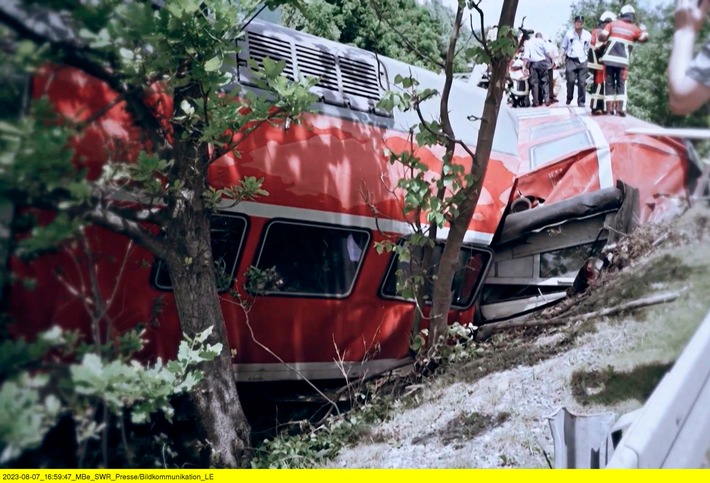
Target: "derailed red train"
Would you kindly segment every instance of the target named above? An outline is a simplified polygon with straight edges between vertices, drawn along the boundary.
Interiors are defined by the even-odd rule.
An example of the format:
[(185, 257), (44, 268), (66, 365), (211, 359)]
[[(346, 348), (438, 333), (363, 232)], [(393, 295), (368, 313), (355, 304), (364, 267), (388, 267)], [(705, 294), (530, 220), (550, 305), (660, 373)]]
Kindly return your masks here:
[[(385, 112), (376, 106), (396, 75), (414, 75), (423, 87), (441, 88), (444, 77), (410, 65), (268, 23), (253, 21), (248, 27), (235, 63), (239, 81), (232, 94), (256, 88), (245, 65), (248, 58), (285, 60), (285, 75), (313, 75), (319, 77), (317, 112), (285, 130), (266, 125), (242, 142), (240, 159), (226, 156), (210, 166), (209, 182), (217, 188), (230, 185), (243, 176), (263, 177), (268, 197), (222, 210), (213, 217), (212, 236), (214, 254), (231, 278), (220, 294), (238, 382), (353, 377), (386, 371), (407, 362), (414, 302), (402, 299), (395, 290), (398, 259), (375, 251), (373, 243), (412, 232), (402, 212), (401, 193), (396, 186), (404, 170), (387, 162), (387, 151), (410, 150), (409, 128), (419, 122), (415, 113)], [(624, 201), (625, 193), (616, 188), (619, 180), (638, 189), (637, 222), (653, 221), (674, 197), (683, 197), (694, 172), (686, 146), (671, 139), (625, 134), (626, 128), (647, 124), (632, 118), (593, 118), (577, 109), (508, 110), (504, 105), (499, 116), (493, 150), (480, 201), (466, 235), (454, 287), (449, 322), (471, 323), (477, 310), (481, 321), (513, 317), (558, 297), (571, 282), (592, 247), (606, 239), (606, 226)], [(115, 335), (144, 323), (150, 355), (173, 358), (182, 335), (167, 273), (151, 254), (119, 235), (94, 227), (89, 232), (98, 282)], [(55, 325), (88, 331), (91, 323), (85, 302), (68, 287), (86, 289), (87, 274), (76, 251), (66, 249), (26, 264), (12, 259), (10, 269), (39, 282), (34, 290), (17, 283), (11, 287), (8, 300), (16, 334), (29, 336)], [(87, 120), (117, 95), (104, 84), (75, 69), (61, 68), (33, 80), (33, 97), (47, 94), (62, 115)], [(120, 103), (102, 115), (74, 144), (92, 176), (100, 172), (106, 149), (137, 149), (140, 135)], [(457, 135), (474, 149), (478, 126), (469, 116), (482, 114), (485, 91), (465, 82), (455, 81), (451, 97), (451, 115)], [(231, 287), (244, 293), (245, 274), (250, 266), (273, 270), (277, 278), (262, 286), (248, 314), (228, 292)], [(436, 148), (417, 148), (417, 153), (433, 173), (439, 173), (441, 151)], [(424, 107), (424, 116), (434, 119), (439, 102), (431, 99)], [(467, 167), (472, 160), (461, 149), (455, 161)], [(550, 230), (560, 235), (551, 242)]]

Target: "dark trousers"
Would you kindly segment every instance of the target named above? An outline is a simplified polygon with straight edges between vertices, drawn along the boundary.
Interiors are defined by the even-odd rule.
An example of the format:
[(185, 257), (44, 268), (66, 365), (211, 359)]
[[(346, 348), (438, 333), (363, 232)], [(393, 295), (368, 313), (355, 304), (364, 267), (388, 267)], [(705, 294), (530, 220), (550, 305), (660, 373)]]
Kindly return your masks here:
[(530, 96), (529, 89), (528, 80), (523, 80), (521, 81), (512, 81), (513, 85), (511, 90), (512, 108), (525, 107), (530, 107)]
[(533, 106), (536, 106), (549, 101), (549, 82), (548, 71), (551, 65), (549, 61), (546, 60), (538, 62), (532, 62), (530, 65), (530, 84), (532, 96)]
[(606, 73), (605, 78), (605, 98), (607, 102), (612, 102), (617, 101), (622, 102), (622, 110), (625, 111), (626, 103), (626, 81), (624, 73), (624, 67), (607, 66), (605, 68)]
[(568, 104), (572, 101), (574, 92), (575, 82), (577, 86), (577, 102), (580, 107), (584, 106), (586, 101), (585, 84), (587, 73), (587, 64), (586, 60), (582, 62), (577, 59), (567, 58), (566, 63), (567, 91), (566, 99)]
[(605, 73), (602, 69), (594, 71), (594, 81), (591, 94), (591, 108), (592, 112), (599, 113), (605, 110)]

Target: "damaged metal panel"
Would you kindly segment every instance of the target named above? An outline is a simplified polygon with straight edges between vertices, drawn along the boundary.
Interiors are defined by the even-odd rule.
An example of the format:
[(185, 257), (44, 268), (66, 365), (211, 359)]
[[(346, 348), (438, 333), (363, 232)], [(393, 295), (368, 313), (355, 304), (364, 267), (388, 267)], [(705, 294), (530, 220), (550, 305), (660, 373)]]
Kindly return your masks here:
[(581, 195), (546, 206), (542, 206), (521, 212), (508, 215), (505, 219), (503, 229), (498, 244), (505, 244), (536, 230), (552, 225), (577, 218), (584, 218), (596, 214), (618, 209), (622, 204), (624, 193), (620, 189), (613, 187)]
[(508, 215), (499, 241), (493, 246), (495, 253), (492, 268), (487, 278), (481, 303), (482, 312), (487, 322), (503, 320), (539, 309), (570, 293), (567, 287), (573, 287), (573, 293), (581, 292), (586, 288), (588, 279), (601, 267), (594, 268), (601, 260), (597, 258), (605, 244), (616, 241), (634, 228), (639, 218), (639, 190), (619, 181), (616, 187), (585, 194), (551, 204)]
[(531, 312), (554, 302), (567, 295), (567, 288), (573, 286), (580, 270), (589, 258), (600, 251), (605, 244), (608, 235), (606, 227), (614, 222), (615, 212), (606, 212), (579, 219), (567, 220), (556, 226), (547, 227), (537, 232), (532, 232), (505, 245), (496, 245), (492, 266), (486, 279), (480, 305), (486, 322), (501, 320)]
[(482, 305), (481, 309), (483, 317), (488, 321), (501, 320), (516, 314), (527, 314), (541, 307), (549, 305), (562, 299), (568, 296), (565, 290), (563, 291), (537, 295), (535, 296), (518, 298), (501, 302)]
[(554, 451), (554, 468), (559, 469), (597, 469), (604, 468), (613, 451), (611, 440), (609, 436), (615, 420), (615, 413), (603, 413), (592, 415), (577, 415), (564, 408), (560, 408), (548, 418), (553, 437)]

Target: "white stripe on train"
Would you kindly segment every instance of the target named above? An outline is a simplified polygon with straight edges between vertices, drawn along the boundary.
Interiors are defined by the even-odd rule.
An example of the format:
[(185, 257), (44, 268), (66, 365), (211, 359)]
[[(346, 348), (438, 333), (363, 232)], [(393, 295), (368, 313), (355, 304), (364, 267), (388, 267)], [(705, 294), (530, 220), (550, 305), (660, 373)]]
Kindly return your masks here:
[(602, 189), (614, 186), (614, 181), (612, 163), (611, 159), (610, 146), (597, 122), (592, 118), (584, 115), (579, 117), (586, 125), (592, 137), (592, 139), (597, 150), (598, 167), (600, 187)]
[[(239, 213), (251, 216), (265, 218), (285, 218), (302, 221), (323, 223), (362, 228), (400, 234), (408, 234), (413, 232), (412, 227), (407, 223), (400, 221), (383, 218), (377, 218), (369, 216), (355, 215), (333, 212), (253, 202), (241, 202), (235, 206), (224, 206), (223, 211)], [(464, 243), (472, 243), (489, 245), (493, 238), (493, 234), (468, 229), (464, 237)], [(444, 240), (449, 232), (448, 228), (438, 229), (437, 238)]]

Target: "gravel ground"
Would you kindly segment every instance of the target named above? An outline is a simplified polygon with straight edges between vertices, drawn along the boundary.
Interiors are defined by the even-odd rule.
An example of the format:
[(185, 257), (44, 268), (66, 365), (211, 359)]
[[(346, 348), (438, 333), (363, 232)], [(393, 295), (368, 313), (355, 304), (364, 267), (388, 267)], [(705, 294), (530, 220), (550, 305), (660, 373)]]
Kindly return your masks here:
[[(552, 458), (552, 440), (547, 417), (560, 407), (565, 407), (578, 414), (591, 414), (611, 409), (619, 415), (639, 407), (641, 403), (634, 400), (626, 401), (613, 408), (598, 406), (580, 406), (573, 398), (569, 382), (573, 371), (580, 368), (604, 368), (618, 353), (632, 348), (635, 337), (643, 336), (643, 327), (632, 321), (627, 321), (622, 329), (618, 325), (600, 324), (596, 333), (583, 336), (576, 347), (568, 352), (535, 365), (492, 374), (472, 384), (456, 383), (442, 387), (438, 385), (425, 389), (425, 403), (413, 409), (397, 411), (391, 420), (374, 429), (369, 439), (384, 443), (365, 443), (343, 450), (337, 459), (331, 462), (330, 467), (353, 468), (491, 468), (507, 466), (533, 468), (545, 468), (547, 464), (541, 448)], [(510, 413), (508, 421), (472, 439), (444, 442), (448, 423), (462, 414), (469, 414), (474, 412), (491, 415)], [(630, 332), (634, 337), (625, 336)]]

